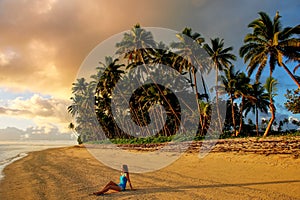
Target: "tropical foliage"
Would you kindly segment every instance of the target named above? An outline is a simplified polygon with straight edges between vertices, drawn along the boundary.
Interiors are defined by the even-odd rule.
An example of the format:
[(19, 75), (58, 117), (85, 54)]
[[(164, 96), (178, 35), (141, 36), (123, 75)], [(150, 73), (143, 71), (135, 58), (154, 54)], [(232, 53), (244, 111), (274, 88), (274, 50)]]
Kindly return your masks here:
[(287, 99), (287, 103), (286, 101), (285, 106), (287, 109), (295, 114), (299, 114), (300, 112), (300, 89), (296, 89), (298, 90), (287, 90), (287, 94), (285, 95)]
[[(185, 94), (185, 99), (196, 100), (197, 107), (189, 109), (194, 115), (186, 120), (185, 124), (196, 122), (199, 126), (194, 130), (183, 130), (187, 132), (197, 132), (193, 137), (203, 138), (213, 123), (217, 123), (220, 130), (224, 136), (262, 135), (267, 136), (275, 126), (280, 132), (287, 122), (283, 121), (276, 122), (276, 109), (274, 99), (278, 83), (273, 77), (273, 73), (277, 66), (284, 69), (300, 89), (299, 78), (295, 74), (300, 65), (295, 66), (292, 74), (286, 62), (299, 63), (300, 57), (300, 25), (283, 28), (280, 21), (281, 17), (278, 12), (272, 20), (265, 12), (259, 12), (259, 17), (247, 25), (253, 31), (245, 36), (244, 43), (239, 52), (247, 66), (245, 70), (248, 74), (241, 70), (236, 70), (234, 64), (236, 57), (233, 53), (233, 46), (226, 47), (223, 39), (217, 38), (211, 39), (207, 44), (200, 33), (193, 32), (191, 28), (186, 28), (176, 35), (177, 39), (169, 44), (157, 42), (151, 32), (144, 29), (138, 24), (123, 36), (122, 40), (116, 43), (116, 54), (119, 58), (106, 57), (104, 62), (100, 62), (95, 74), (90, 77), (89, 82), (84, 78), (77, 79), (72, 88), (72, 103), (67, 109), (76, 119), (76, 123), (72, 123), (68, 126), (81, 141), (101, 141), (107, 138), (113, 141), (125, 141), (132, 139), (143, 143), (147, 141), (170, 141), (177, 132), (182, 129), (181, 124), (186, 111), (180, 107), (179, 99), (169, 86), (174, 85), (185, 85), (175, 92)], [(286, 108), (293, 113), (300, 113), (299, 89), (295, 90), (287, 90), (286, 98), (287, 98)], [(170, 79), (167, 72), (162, 74), (161, 69), (165, 66), (170, 67), (185, 79)], [(208, 88), (204, 77), (213, 70), (216, 72), (215, 77), (215, 86)], [(219, 104), (226, 104), (226, 119), (223, 125), (220, 115)], [(128, 108), (113, 106), (123, 101), (129, 95), (129, 104)], [(263, 87), (260, 79), (268, 65), (268, 77)], [(266, 116), (269, 110), (272, 118), (263, 120), (259, 125), (259, 116), (261, 112)], [(155, 130), (140, 131), (139, 127), (146, 127), (150, 124), (157, 124)], [(218, 109), (216, 119), (212, 119), (214, 107)], [(115, 96), (115, 87), (121, 91), (123, 95)], [(254, 113), (255, 125), (253, 122), (249, 113)], [(133, 83), (145, 83), (136, 88)], [(255, 71), (255, 80), (250, 79)], [(156, 77), (148, 76), (149, 72)], [(183, 104), (188, 105), (188, 101)], [(212, 93), (208, 93), (209, 89)]]

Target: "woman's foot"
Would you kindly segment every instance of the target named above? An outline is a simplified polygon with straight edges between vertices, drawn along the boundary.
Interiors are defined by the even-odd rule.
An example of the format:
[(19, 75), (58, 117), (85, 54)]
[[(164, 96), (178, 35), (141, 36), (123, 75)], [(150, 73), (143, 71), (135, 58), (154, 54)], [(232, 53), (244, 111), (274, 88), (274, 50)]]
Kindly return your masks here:
[(101, 192), (94, 192), (93, 195), (99, 196), (104, 194)]

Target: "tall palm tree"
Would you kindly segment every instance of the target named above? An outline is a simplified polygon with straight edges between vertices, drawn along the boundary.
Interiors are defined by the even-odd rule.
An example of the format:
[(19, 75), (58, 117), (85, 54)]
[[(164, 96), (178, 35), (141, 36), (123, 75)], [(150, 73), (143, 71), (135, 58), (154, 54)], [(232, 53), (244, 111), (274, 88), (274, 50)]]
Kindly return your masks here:
[(124, 59), (125, 57), (128, 61), (128, 67), (134, 67), (139, 64), (144, 64), (146, 63), (145, 58), (150, 54), (152, 49), (155, 49), (156, 45), (156, 43), (154, 40), (152, 33), (144, 29), (138, 24), (136, 24), (131, 30), (129, 33), (125, 33), (121, 41), (122, 42), (117, 43), (116, 46), (118, 48), (116, 52), (117, 55), (121, 55), (124, 54)]
[[(200, 117), (199, 122), (199, 128), (204, 129), (203, 124), (202, 116), (201, 100), (204, 96), (208, 102), (208, 96), (204, 79), (202, 74), (209, 71), (208, 65), (204, 63), (205, 59), (204, 54), (205, 56), (205, 52), (202, 47), (203, 45), (204, 39), (199, 33), (195, 32), (193, 33), (191, 28), (186, 28), (180, 33), (176, 34), (176, 36), (179, 40), (179, 42), (172, 42), (170, 45), (171, 48), (175, 50), (175, 55), (176, 55), (173, 59), (172, 65), (178, 72), (183, 73), (184, 71), (189, 73), (189, 82), (192, 88), (195, 93), (195, 97), (196, 99), (198, 112)], [(204, 94), (200, 95), (199, 91), (198, 86), (197, 72), (199, 72), (202, 83), (204, 90)], [(198, 129), (202, 132), (203, 130)]]
[(274, 101), (273, 97), (274, 98), (277, 94), (276, 95), (277, 88), (278, 87), (276, 87), (278, 83), (277, 80), (271, 77), (269, 77), (266, 81), (265, 85), (264, 86), (266, 90), (270, 100), (269, 104), (269, 108), (271, 113), (271, 118), (265, 131), (263, 137), (266, 137), (270, 131), (273, 123), (275, 119), (275, 115), (276, 109)]
[[(204, 64), (204, 59), (203, 57), (204, 53), (202, 47), (204, 39), (200, 34), (196, 32), (192, 33), (192, 28), (186, 28), (180, 33), (176, 34), (176, 36), (179, 40), (179, 42), (173, 42), (170, 44), (171, 48), (176, 49), (176, 54), (178, 55), (175, 59), (175, 67), (180, 73), (184, 69), (188, 71), (190, 75), (191, 83), (194, 83), (190, 85), (194, 88), (196, 95), (197, 102), (200, 98), (200, 95), (198, 90), (197, 75), (198, 69), (200, 72), (205, 95), (208, 99), (207, 91), (206, 93), (206, 88), (202, 74), (208, 72), (209, 69), (207, 65)], [(200, 111), (198, 105), (198, 109), (200, 113)]]
[(244, 44), (240, 49), (240, 56), (245, 58), (243, 59), (246, 64), (249, 60), (249, 63), (247, 68), (249, 76), (257, 69), (256, 76), (257, 82), (260, 78), (260, 77), (268, 62), (269, 64), (270, 77), (272, 77), (272, 74), (275, 69), (276, 65), (283, 67), (284, 69), (289, 75), (296, 84), (300, 89), (300, 83), (290, 71), (288, 67), (284, 63), (283, 59), (286, 57), (287, 61), (292, 60), (299, 60), (300, 54), (300, 38), (292, 38), (292, 36), (300, 34), (300, 24), (294, 27), (290, 27), (282, 28), (279, 12), (277, 12), (273, 20), (264, 12), (259, 12), (260, 18), (256, 19), (249, 24), (248, 27), (252, 28), (253, 32), (246, 35), (244, 39)]
[(200, 113), (200, 125), (199, 136), (204, 136), (207, 131), (208, 130), (211, 116), (211, 106), (209, 102), (206, 102), (201, 100), (199, 101)]
[[(234, 65), (229, 67), (224, 70), (224, 75), (220, 75), (221, 82), (221, 86), (219, 87), (220, 91), (220, 93), (225, 92), (229, 96), (231, 109), (232, 118), (232, 122), (235, 136), (238, 136), (242, 129), (243, 121), (243, 113), (245, 100), (246, 98), (251, 99), (255, 98), (249, 94), (249, 86), (250, 78), (246, 76), (244, 72), (236, 71), (235, 73), (234, 69)], [(234, 101), (242, 97), (239, 110), (239, 119), (238, 121), (235, 115), (235, 105)], [(237, 121), (241, 122), (240, 123), (238, 132), (237, 130)]]
[(68, 111), (71, 115), (72, 116), (74, 117), (75, 116), (79, 113), (80, 113), (81, 109), (81, 107), (83, 100), (81, 99), (83, 99), (81, 95), (79, 95), (75, 94), (74, 97), (69, 98), (72, 100), (72, 104), (70, 106), (69, 105), (67, 109)]
[(73, 87), (72, 88), (72, 93), (75, 94), (77, 94), (75, 93), (83, 95), (85, 93), (88, 86), (88, 84), (85, 79), (86, 78), (81, 78), (76, 80), (78, 81), (72, 84)]
[(231, 108), (232, 120), (232, 122), (235, 136), (237, 134), (236, 127), (236, 121), (234, 107), (234, 100), (240, 96), (238, 90), (237, 91), (239, 80), (238, 82), (239, 71), (235, 72), (234, 71), (234, 66), (230, 66), (230, 67), (225, 69), (224, 71), (224, 75), (222, 75), (220, 76), (221, 84), (218, 90), (222, 93), (225, 92), (229, 96)]
[(252, 85), (250, 83), (250, 78), (243, 72), (242, 72), (238, 74), (238, 82), (237, 86), (236, 93), (238, 93), (238, 96), (241, 97), (241, 102), (239, 106), (240, 122), (239, 129), (236, 135), (237, 135), (240, 133), (241, 133), (243, 126), (243, 116), (245, 102), (246, 100), (252, 102), (253, 102), (257, 99), (256, 98), (251, 92)]
[(255, 114), (256, 130), (257, 136), (259, 135), (258, 118), (258, 111), (262, 112), (263, 113), (267, 113), (268, 111), (269, 101), (269, 97), (267, 93), (265, 93), (265, 88), (260, 85), (262, 84), (258, 83), (254, 83), (249, 89), (250, 89), (249, 92), (251, 95), (251, 96), (255, 97), (254, 102), (252, 99), (248, 99), (246, 98), (244, 106), (245, 108), (245, 117), (247, 116), (250, 111), (251, 111)]
[(75, 97), (71, 97), (72, 103), (67, 109), (69, 113), (73, 116), (79, 115), (83, 113), (86, 108), (87, 110), (88, 106), (90, 106), (88, 101), (91, 94), (90, 92), (89, 85), (86, 81), (85, 78), (81, 78), (76, 80), (78, 81), (74, 83), (72, 83), (72, 92), (74, 96)]
[[(83, 136), (85, 138), (96, 139), (100, 137), (101, 136), (96, 134), (99, 132), (97, 126), (95, 126), (95, 124), (99, 124), (95, 121), (95, 117), (93, 116), (94, 112), (94, 94), (95, 96), (94, 89), (96, 89), (92, 87), (90, 83), (86, 82), (84, 78), (79, 78), (76, 82), (71, 85), (73, 85), (72, 89), (73, 97), (71, 97), (72, 103), (68, 108), (67, 107), (69, 113), (73, 116), (75, 116), (77, 125), (76, 130), (77, 131), (78, 129), (78, 133), (76, 134), (78, 139), (80, 139), (79, 135)], [(71, 123), (69, 127), (74, 129), (74, 125)]]
[(100, 123), (109, 139), (117, 136), (120, 137), (130, 137), (124, 133), (116, 124), (114, 120), (111, 108), (111, 103), (112, 93), (117, 83), (122, 77), (124, 73), (124, 64), (118, 64), (118, 59), (113, 60), (108, 57), (103, 65), (105, 69), (102, 74), (96, 88), (96, 103), (95, 108), (99, 123)]
[(209, 44), (204, 44), (203, 48), (206, 50), (212, 61), (215, 69), (216, 71), (216, 88), (215, 86), (216, 94), (216, 103), (219, 126), (221, 131), (223, 125), (222, 124), (220, 116), (220, 112), (218, 103), (219, 99), (218, 94), (218, 89), (219, 73), (223, 71), (224, 68), (228, 68), (232, 65), (232, 61), (236, 60), (236, 56), (230, 52), (234, 49), (231, 47), (224, 48), (224, 41), (223, 39), (215, 38), (216, 39), (211, 39), (211, 46), (207, 45)]

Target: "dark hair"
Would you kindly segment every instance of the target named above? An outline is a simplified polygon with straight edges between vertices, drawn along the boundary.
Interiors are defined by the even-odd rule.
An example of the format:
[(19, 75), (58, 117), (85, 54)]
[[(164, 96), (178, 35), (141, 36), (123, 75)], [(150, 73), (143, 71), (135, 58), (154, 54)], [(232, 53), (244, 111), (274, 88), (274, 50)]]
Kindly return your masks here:
[(122, 168), (123, 172), (128, 173), (129, 172), (128, 167), (128, 166), (124, 164), (123, 166), (122, 164)]

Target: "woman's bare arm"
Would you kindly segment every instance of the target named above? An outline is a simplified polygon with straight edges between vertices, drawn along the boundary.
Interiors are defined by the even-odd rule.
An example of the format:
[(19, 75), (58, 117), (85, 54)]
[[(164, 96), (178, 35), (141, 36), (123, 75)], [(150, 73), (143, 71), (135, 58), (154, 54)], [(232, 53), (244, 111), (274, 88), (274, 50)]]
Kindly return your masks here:
[(129, 176), (129, 173), (126, 173), (126, 177), (128, 181), (129, 185), (131, 189), (132, 191), (133, 189)]

